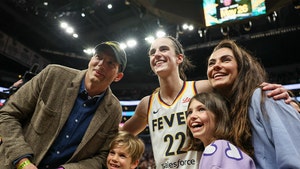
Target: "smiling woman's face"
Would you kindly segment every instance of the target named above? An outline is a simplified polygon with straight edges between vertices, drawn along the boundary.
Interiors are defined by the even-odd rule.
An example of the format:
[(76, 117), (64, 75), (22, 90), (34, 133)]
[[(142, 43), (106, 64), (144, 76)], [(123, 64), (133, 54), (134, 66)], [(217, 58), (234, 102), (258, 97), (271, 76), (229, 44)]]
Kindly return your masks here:
[(164, 38), (159, 38), (154, 41), (151, 45), (149, 52), (150, 64), (152, 71), (156, 74), (160, 74), (160, 72), (163, 72), (169, 70), (171, 71), (175, 69), (178, 69), (178, 59), (177, 54), (176, 54), (174, 45), (171, 39), (163, 37)]
[(227, 48), (221, 48), (217, 50), (216, 50), (210, 57), (208, 61), (207, 74), (208, 79), (213, 88), (217, 89), (218, 91), (222, 90), (222, 94), (223, 93), (227, 91), (230, 91), (232, 86), (238, 75), (238, 65), (236, 60), (231, 49)]

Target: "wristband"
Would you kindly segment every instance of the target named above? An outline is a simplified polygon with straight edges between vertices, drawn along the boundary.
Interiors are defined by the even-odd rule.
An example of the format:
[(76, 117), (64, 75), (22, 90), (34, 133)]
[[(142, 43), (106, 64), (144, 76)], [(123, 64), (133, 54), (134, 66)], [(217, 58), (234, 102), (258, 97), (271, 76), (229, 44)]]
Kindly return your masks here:
[(60, 166), (56, 169), (66, 169), (64, 167)]
[(22, 169), (26, 166), (32, 163), (27, 159), (28, 160), (23, 161), (22, 163), (17, 166), (17, 169)]

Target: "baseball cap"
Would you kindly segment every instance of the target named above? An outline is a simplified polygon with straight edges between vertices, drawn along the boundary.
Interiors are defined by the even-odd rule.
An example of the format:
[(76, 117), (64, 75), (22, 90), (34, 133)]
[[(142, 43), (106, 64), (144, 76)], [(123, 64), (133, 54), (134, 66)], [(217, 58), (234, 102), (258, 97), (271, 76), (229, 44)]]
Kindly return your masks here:
[(95, 49), (95, 53), (102, 51), (105, 49), (109, 48), (110, 49), (114, 52), (115, 57), (117, 61), (121, 66), (121, 72), (124, 72), (127, 63), (127, 59), (125, 51), (121, 48), (119, 43), (115, 41), (105, 41), (107, 42), (103, 42), (97, 45), (96, 45)]

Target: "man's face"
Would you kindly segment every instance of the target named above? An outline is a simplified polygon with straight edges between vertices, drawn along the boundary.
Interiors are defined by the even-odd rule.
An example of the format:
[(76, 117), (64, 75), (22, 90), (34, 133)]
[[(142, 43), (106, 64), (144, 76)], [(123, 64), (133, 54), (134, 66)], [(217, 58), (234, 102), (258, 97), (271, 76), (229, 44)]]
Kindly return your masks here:
[(112, 82), (116, 81), (115, 82), (119, 81), (123, 77), (123, 73), (119, 71), (119, 64), (115, 58), (113, 53), (109, 50), (105, 50), (97, 53), (92, 57), (88, 65), (88, 71), (87, 75), (90, 81), (95, 82), (93, 83), (98, 83), (102, 86), (109, 86)]

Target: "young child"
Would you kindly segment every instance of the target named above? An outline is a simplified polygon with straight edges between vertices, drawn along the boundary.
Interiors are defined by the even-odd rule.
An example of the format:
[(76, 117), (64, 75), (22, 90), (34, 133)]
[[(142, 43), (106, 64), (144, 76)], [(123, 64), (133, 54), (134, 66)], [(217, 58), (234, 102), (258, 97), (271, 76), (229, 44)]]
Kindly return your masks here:
[(127, 132), (123, 131), (119, 131), (118, 135), (114, 138), (110, 144), (110, 149), (109, 153), (107, 157), (107, 165), (108, 169), (116, 169), (114, 168), (123, 169), (134, 169), (138, 166), (140, 158), (141, 158), (144, 152), (145, 148), (144, 142), (139, 138)]
[(191, 98), (188, 106), (187, 115), (187, 135), (191, 138), (188, 143), (189, 143), (187, 149), (190, 150), (194, 150), (203, 151), (203, 153), (199, 164), (199, 168), (221, 168), (226, 169), (233, 168), (254, 169), (256, 168), (252, 158), (235, 146), (230, 142), (230, 137), (229, 132), (231, 128), (231, 124), (230, 120), (227, 106), (225, 100), (219, 95), (215, 93), (212, 92), (208, 93), (202, 93), (198, 94)]

